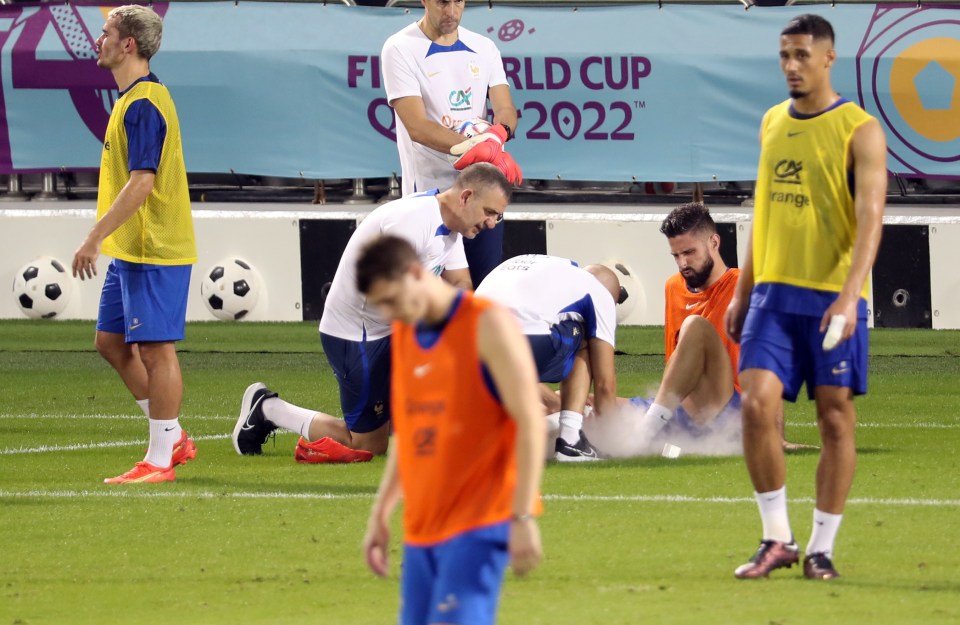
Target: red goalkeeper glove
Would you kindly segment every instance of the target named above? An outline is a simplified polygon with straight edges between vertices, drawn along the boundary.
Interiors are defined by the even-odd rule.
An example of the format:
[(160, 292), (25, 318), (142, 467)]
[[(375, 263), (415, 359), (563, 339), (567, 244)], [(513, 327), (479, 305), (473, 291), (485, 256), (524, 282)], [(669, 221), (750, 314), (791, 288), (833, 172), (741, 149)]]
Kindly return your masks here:
[(484, 132), (469, 138), (451, 147), (450, 151), (455, 169), (462, 170), (473, 163), (484, 162), (495, 163), (495, 159), (502, 153), (502, 147), (508, 138), (508, 132), (504, 126), (497, 123)]
[(500, 152), (491, 163), (500, 169), (511, 184), (519, 186), (522, 182), (522, 171), (520, 167), (512, 157), (505, 151)]

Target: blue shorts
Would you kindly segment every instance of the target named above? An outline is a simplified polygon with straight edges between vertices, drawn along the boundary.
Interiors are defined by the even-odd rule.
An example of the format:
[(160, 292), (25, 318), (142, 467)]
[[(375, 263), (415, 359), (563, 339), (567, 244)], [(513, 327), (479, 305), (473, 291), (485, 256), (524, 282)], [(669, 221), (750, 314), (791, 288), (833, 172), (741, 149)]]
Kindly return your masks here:
[(114, 259), (108, 266), (101, 294), (96, 329), (99, 331), (125, 335), (126, 343), (179, 341), (184, 339), (186, 309), (192, 265), (160, 265), (135, 263)]
[(583, 339), (583, 324), (574, 320), (564, 320), (551, 326), (551, 333), (540, 335), (527, 335), (533, 353), (538, 372), (540, 382), (551, 383), (559, 382), (566, 378), (572, 368), (575, 357), (581, 347)]
[(322, 347), (338, 381), (341, 408), (346, 425), (351, 432), (367, 433), (378, 429), (390, 420), (390, 367), (391, 360), (390, 337), (367, 341), (351, 341), (320, 333)]
[(505, 224), (501, 223), (491, 230), (482, 230), (472, 239), (463, 239), (464, 250), (473, 286), (476, 288), (493, 269), (501, 263), (504, 236)]
[(837, 345), (833, 350), (825, 352), (822, 348), (824, 333), (820, 331), (820, 317), (801, 315), (751, 307), (747, 314), (741, 339), (740, 370), (763, 369), (775, 373), (784, 385), (783, 398), (791, 402), (796, 401), (801, 385), (806, 382), (808, 399), (814, 399), (814, 389), (818, 386), (834, 386), (850, 388), (856, 396), (867, 392), (867, 370), (868, 340), (866, 318), (859, 318), (853, 336)]
[(401, 574), (401, 592), (400, 625), (428, 625), (438, 623), (457, 625), (491, 625), (495, 623), (500, 591), (508, 558), (509, 522), (493, 525), (462, 533), (436, 545), (426, 546), (404, 545), (404, 556)]
[[(678, 406), (674, 416), (664, 428), (663, 432), (667, 437), (681, 433), (697, 438), (707, 436), (716, 431), (726, 431), (729, 426), (741, 421), (742, 416), (741, 403), (741, 395), (735, 389), (730, 399), (714, 419), (702, 427), (698, 426), (682, 406)], [(645, 412), (653, 402), (654, 398), (635, 397), (630, 399), (630, 405), (639, 408)]]

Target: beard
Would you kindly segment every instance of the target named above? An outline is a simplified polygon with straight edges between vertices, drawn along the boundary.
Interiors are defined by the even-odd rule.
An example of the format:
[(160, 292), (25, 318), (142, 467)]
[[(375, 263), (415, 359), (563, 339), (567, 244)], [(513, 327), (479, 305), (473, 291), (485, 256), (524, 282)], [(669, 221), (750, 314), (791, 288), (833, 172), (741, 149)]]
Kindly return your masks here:
[(692, 273), (691, 275), (682, 274), (689, 289), (699, 289), (707, 282), (714, 268), (715, 264), (712, 258), (708, 257), (703, 266), (699, 271), (691, 269)]
[(794, 99), (799, 99), (807, 95), (807, 92), (796, 89), (789, 89), (788, 92), (789, 96)]

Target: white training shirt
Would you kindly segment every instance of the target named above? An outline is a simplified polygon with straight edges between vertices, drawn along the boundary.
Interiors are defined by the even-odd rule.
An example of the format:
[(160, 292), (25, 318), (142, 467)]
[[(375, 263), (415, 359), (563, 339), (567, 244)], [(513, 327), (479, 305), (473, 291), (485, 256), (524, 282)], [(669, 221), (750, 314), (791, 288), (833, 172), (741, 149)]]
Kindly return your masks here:
[[(487, 119), (487, 92), (489, 87), (507, 83), (500, 53), (492, 40), (462, 27), (458, 31), (458, 41), (450, 46), (435, 45), (414, 23), (388, 38), (381, 51), (381, 66), (387, 99), (390, 103), (402, 97), (417, 96), (423, 99), (427, 118), (446, 127), (455, 128), (460, 122), (477, 118)], [(457, 173), (446, 154), (413, 142), (399, 117), (395, 113), (397, 141), (402, 171), (402, 191), (404, 195), (434, 188), (447, 189), (452, 185)]]
[(366, 298), (356, 288), (356, 262), (366, 244), (381, 235), (388, 234), (402, 238), (411, 243), (424, 267), (439, 276), (444, 270), (464, 269), (468, 267), (460, 234), (449, 230), (442, 222), (439, 203), (436, 196), (437, 190), (406, 197), (385, 204), (375, 209), (360, 223), (348, 242), (342, 255), (326, 300), (319, 327), (321, 333), (348, 340), (362, 341), (366, 329), (366, 339), (371, 340), (389, 336), (391, 332), (390, 324), (372, 307), (366, 307)]
[(591, 274), (568, 259), (545, 255), (530, 254), (518, 256), (503, 262), (484, 278), (475, 292), (509, 308), (519, 320), (525, 335), (541, 335), (550, 333), (550, 327), (562, 320), (571, 319), (583, 322), (587, 338), (597, 338), (615, 346), (616, 305), (609, 291)]

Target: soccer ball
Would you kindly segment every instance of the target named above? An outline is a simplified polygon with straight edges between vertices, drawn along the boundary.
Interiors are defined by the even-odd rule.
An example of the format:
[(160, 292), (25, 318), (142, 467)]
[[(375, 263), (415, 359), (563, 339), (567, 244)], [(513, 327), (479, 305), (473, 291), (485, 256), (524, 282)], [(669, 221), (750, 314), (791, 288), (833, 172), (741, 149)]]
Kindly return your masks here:
[(72, 292), (73, 280), (62, 263), (54, 257), (42, 256), (22, 266), (16, 274), (13, 286), (13, 294), (21, 311), (30, 318), (51, 319), (62, 313), (66, 308)]
[(487, 121), (476, 117), (475, 119), (464, 121), (454, 128), (454, 130), (465, 137), (470, 138), (487, 131), (492, 125)]
[(618, 325), (624, 323), (631, 313), (639, 305), (641, 309), (645, 308), (645, 294), (640, 281), (633, 269), (623, 261), (617, 260), (610, 260), (601, 264), (611, 269), (616, 274), (621, 286), (621, 301), (616, 304), (616, 317)]
[(223, 320), (241, 320), (256, 306), (260, 291), (260, 281), (256, 270), (248, 263), (242, 259), (232, 258), (219, 261), (208, 270), (201, 283), (201, 296), (208, 310), (217, 318)]

